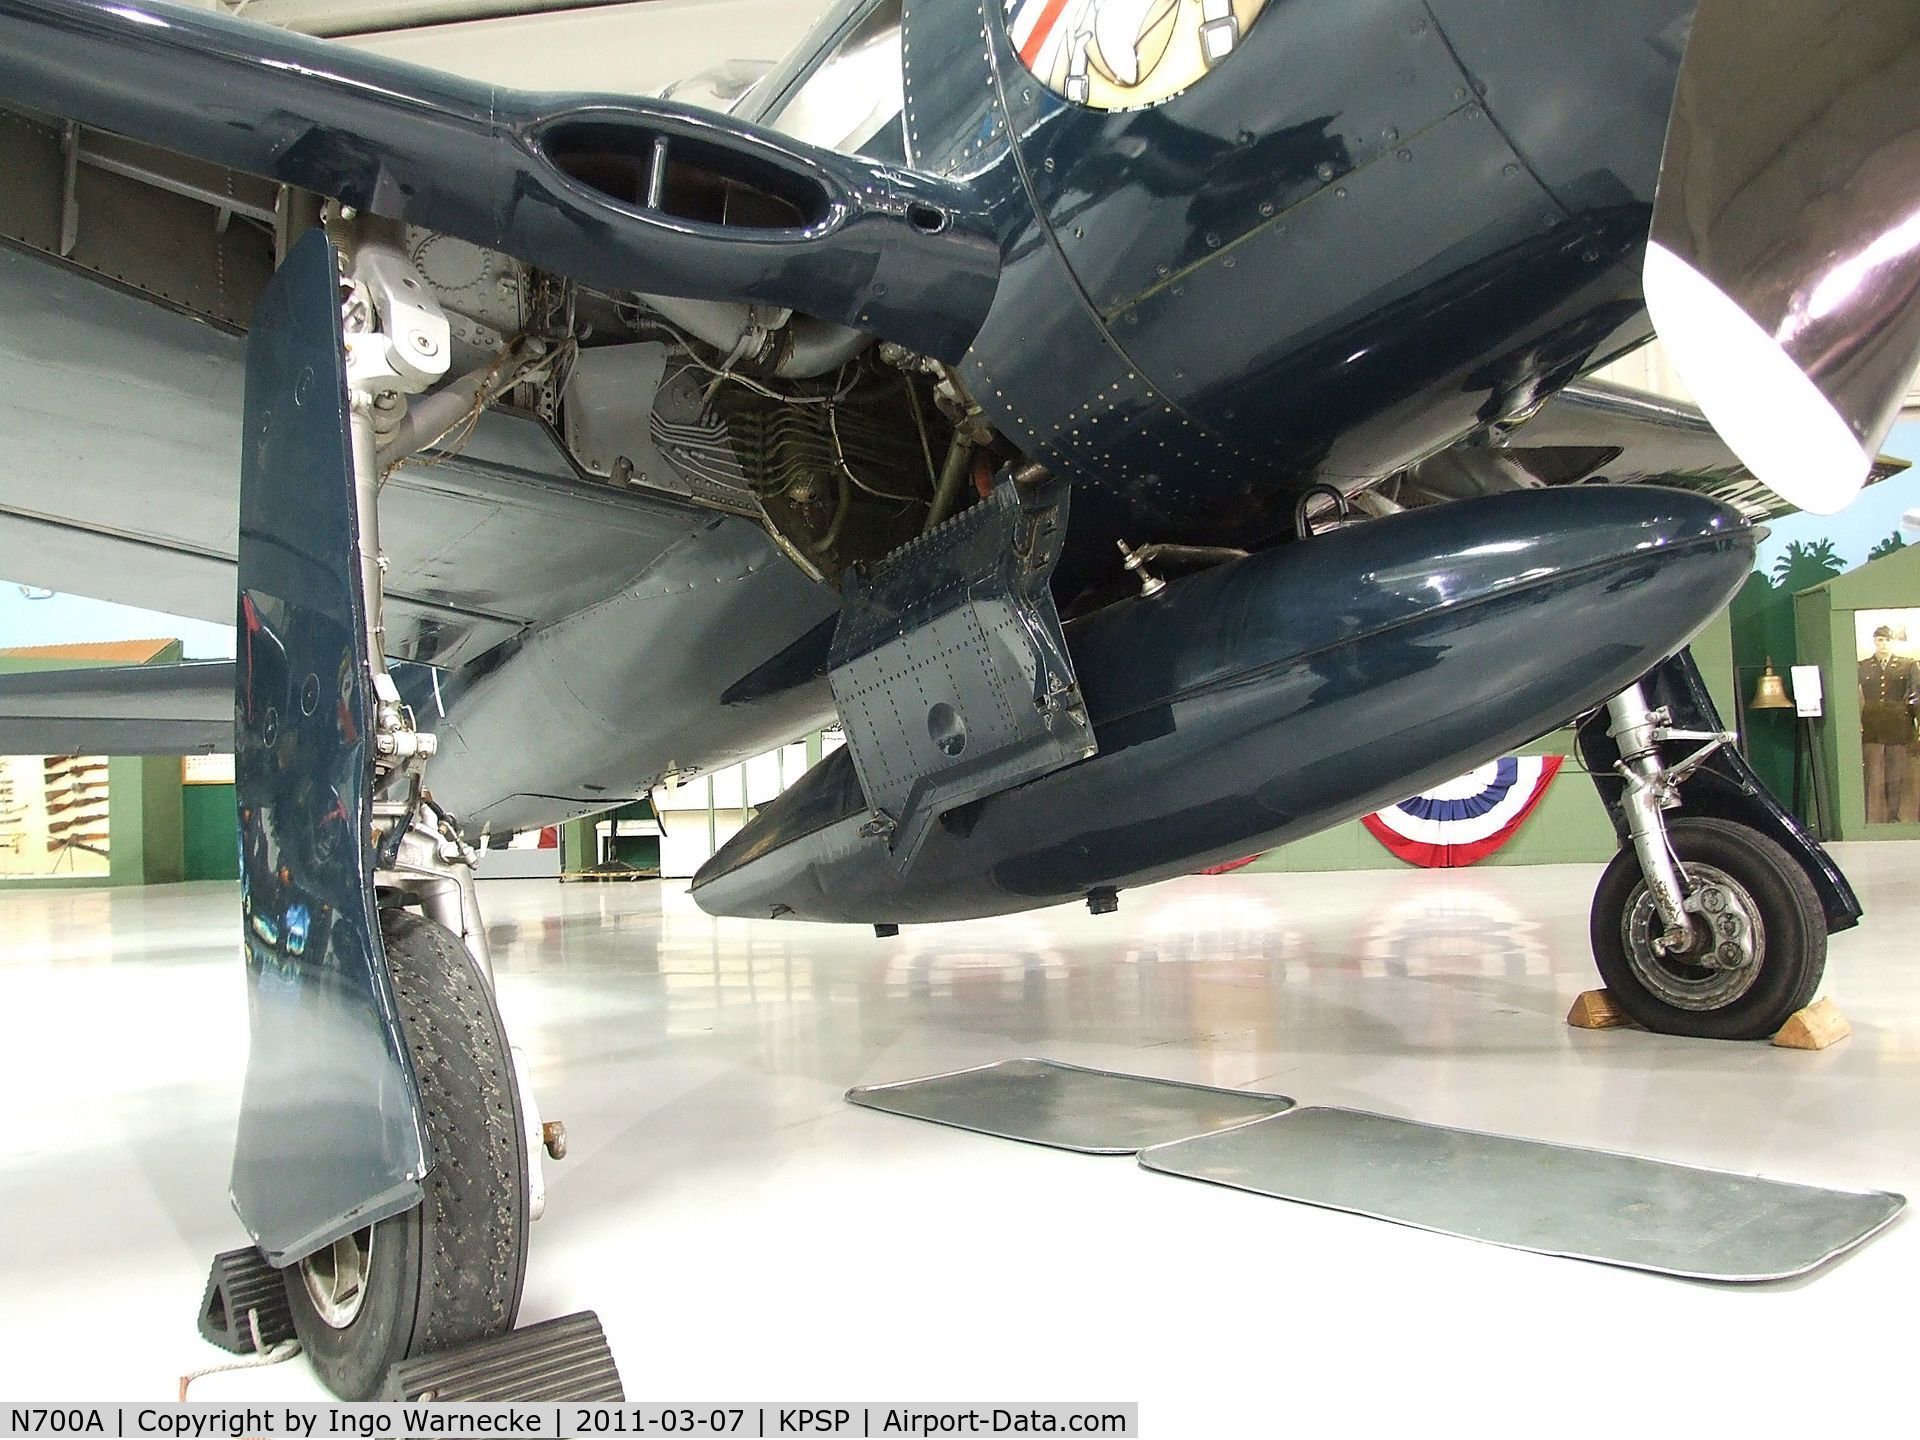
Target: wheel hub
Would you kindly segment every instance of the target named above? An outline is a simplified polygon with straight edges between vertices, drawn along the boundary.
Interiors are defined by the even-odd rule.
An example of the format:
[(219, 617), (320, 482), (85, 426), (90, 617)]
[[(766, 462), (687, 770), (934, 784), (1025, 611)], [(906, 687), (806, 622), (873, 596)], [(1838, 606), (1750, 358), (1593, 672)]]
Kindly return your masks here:
[(1756, 901), (1738, 881), (1715, 866), (1689, 862), (1682, 867), (1689, 893), (1685, 905), (1693, 924), (1685, 943), (1673, 946), (1664, 939), (1665, 925), (1644, 882), (1635, 888), (1622, 923), (1624, 951), (1635, 976), (1650, 992), (1677, 1008), (1698, 1011), (1716, 1010), (1739, 1000), (1758, 978), (1766, 944)]
[(299, 1262), (299, 1271), (307, 1293), (320, 1319), (332, 1329), (345, 1329), (357, 1318), (365, 1298), (374, 1231), (369, 1226), (346, 1236)]

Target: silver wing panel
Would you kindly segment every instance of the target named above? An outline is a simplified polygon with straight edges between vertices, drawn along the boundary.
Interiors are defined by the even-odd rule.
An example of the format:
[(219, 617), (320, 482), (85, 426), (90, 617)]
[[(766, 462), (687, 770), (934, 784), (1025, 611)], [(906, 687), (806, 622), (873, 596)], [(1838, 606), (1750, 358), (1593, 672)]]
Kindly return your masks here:
[(180, 755), (230, 750), (234, 733), (234, 664), (225, 660), (152, 665), (110, 666), (18, 673), (0, 677), (0, 754), (37, 754)]
[[(0, 456), (0, 578), (225, 623), (232, 620), (238, 507), (243, 338), (112, 287), (52, 261), (0, 247)], [(382, 539), (390, 559), (389, 653), (445, 667), (462, 665), (523, 631), (542, 627), (610, 596), (684, 534), (698, 511), (580, 479), (541, 423), (496, 412), (489, 414), (461, 455), (439, 464), (408, 464), (391, 478), (382, 499)]]

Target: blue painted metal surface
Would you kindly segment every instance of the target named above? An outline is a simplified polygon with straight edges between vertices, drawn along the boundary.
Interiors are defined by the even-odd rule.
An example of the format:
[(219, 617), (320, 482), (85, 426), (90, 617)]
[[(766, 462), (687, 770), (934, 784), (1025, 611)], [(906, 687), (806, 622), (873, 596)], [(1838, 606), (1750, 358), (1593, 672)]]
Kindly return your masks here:
[[(1350, 0), (1273, 0), (1236, 51), (1199, 85), (1153, 109), (1108, 114), (1066, 104), (1037, 83), (1012, 51), (997, 0), (905, 0), (905, 168), (822, 152), (742, 123), (671, 105), (511, 93), (197, 12), (100, 0), (0, 0), (0, 94), (486, 243), (600, 286), (788, 304), (955, 361), (989, 418), (1011, 442), (1075, 484), (1075, 523), (1055, 583), (1068, 596), (1112, 571), (1113, 539), (1266, 545), (1285, 536), (1297, 496), (1311, 484), (1368, 482), (1456, 445), (1496, 438), (1570, 379), (1649, 334), (1637, 273), (1692, 0)], [(448, 765), (478, 771), (538, 714), (539, 670), (572, 676), (616, 617), (603, 606), (524, 644), (501, 648), (470, 681), (473, 751)], [(786, 199), (803, 222), (782, 229), (707, 223), (652, 208), (639, 193), (644, 158), (662, 137), (687, 160)], [(797, 606), (786, 627), (770, 619), (763, 653), (729, 678), (733, 698), (758, 697), (776, 656), (800, 654), (821, 613)], [(1672, 582), (1601, 529), (1586, 543), (1658, 597)], [(1321, 542), (1300, 555), (1262, 554), (1239, 574), (1319, 564)], [(595, 716), (617, 715), (634, 677), (608, 672)], [(796, 716), (819, 695), (800, 665), (780, 704)], [(1476, 526), (1497, 513), (1478, 503), (1422, 525)], [(1494, 625), (1555, 676), (1539, 641)], [(1076, 632), (1075, 652), (1107, 633), (1105, 615)]]
[[(993, 295), (998, 260), (970, 191), (943, 179), (823, 150), (693, 107), (627, 98), (522, 92), (486, 85), (270, 27), (149, 0), (0, 0), (0, 96), (447, 233), (604, 288), (786, 305), (954, 360), (964, 351)], [(650, 202), (648, 168), (662, 139), (675, 166), (746, 184), (791, 206), (786, 222), (717, 223), (678, 210), (670, 180), (660, 206)]]
[[(1563, 382), (1648, 335), (1637, 270), (1690, 0), (1637, 0), (1596, 10), (1587, 0), (1499, 0), (1504, 26), (1467, 4), (1430, 9), (1419, 0), (1275, 0), (1218, 70), (1170, 102), (1137, 112), (1103, 113), (1058, 100), (1017, 59), (994, 0), (907, 0), (904, 11), (907, 168), (819, 151), (742, 122), (669, 105), (510, 93), (198, 12), (88, 0), (0, 0), (0, 94), (295, 183), (519, 254), (593, 284), (792, 305), (954, 360), (1000, 432), (1081, 489), (1059, 584), (1065, 594), (1111, 561), (1114, 539), (1263, 545), (1285, 534), (1297, 495), (1313, 482), (1376, 478), (1524, 413)], [(614, 195), (662, 135), (695, 160), (789, 196), (816, 220), (789, 230), (700, 225)]]
[(985, 500), (894, 552), (877, 574), (850, 573), (843, 583), (843, 607), (830, 658), (834, 700), (868, 800), (899, 864), (907, 866), (940, 813), (1085, 758), (1095, 745), (1048, 583), (1068, 524), (1067, 485), (1055, 480), (1021, 484), (1008, 477)]
[(1526, 492), (1407, 513), (1220, 566), (1069, 625), (1068, 636), (1100, 748), (1094, 758), (945, 815), (905, 873), (891, 863), (883, 842), (858, 834), (864, 814), (845, 753), (831, 756), (742, 830), (694, 879), (695, 898), (714, 913), (863, 922), (924, 922), (1015, 911), (1078, 897), (1100, 887), (1145, 884), (1296, 838), (1382, 806), (1501, 754), (1601, 702), (1675, 651), (1729, 599), (1752, 567), (1753, 531), (1722, 505), (1677, 491), (1633, 488)]
[[(962, 369), (1000, 430), (1076, 485), (1076, 528), (1061, 574), (1068, 585), (1110, 554), (1114, 538), (1262, 545), (1286, 533), (1297, 494), (1315, 481), (1375, 479), (1526, 411), (1561, 383), (1648, 336), (1637, 271), (1679, 55), (1672, 44), (1695, 0), (1645, 0), (1597, 9), (1578, 0), (1536, 0), (1506, 35), (1476, 22), (1470, 64), (1421, 0), (1272, 0), (1236, 51), (1203, 81), (1162, 106), (1113, 114), (1067, 104), (1045, 89), (1012, 52), (999, 6), (908, 0), (907, 120), (911, 163), (971, 183), (992, 212), (1003, 251), (1002, 285)], [(1577, 107), (1539, 75), (1579, 69)]]
[(259, 1248), (279, 1267), (340, 1236), (417, 1203), (430, 1155), (380, 939), (373, 886), (371, 688), (359, 575), (336, 255), (317, 230), (294, 249), (258, 304), (249, 339), (240, 515), (235, 771), (241, 842), (242, 913), (252, 1037), (232, 1177), (234, 1206)]

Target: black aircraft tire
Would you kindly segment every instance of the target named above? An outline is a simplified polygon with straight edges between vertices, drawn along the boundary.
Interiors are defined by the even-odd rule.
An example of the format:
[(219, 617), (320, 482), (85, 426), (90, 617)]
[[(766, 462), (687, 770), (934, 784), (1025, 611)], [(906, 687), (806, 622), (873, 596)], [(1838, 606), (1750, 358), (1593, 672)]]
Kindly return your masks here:
[[(337, 1324), (323, 1317), (320, 1305), (334, 1302), (325, 1282), (333, 1252), (284, 1271), (296, 1336), (320, 1380), (341, 1399), (377, 1398), (390, 1368), (403, 1359), (508, 1331), (516, 1319), (525, 1272), (529, 1201), (528, 1161), (511, 1057), (493, 995), (456, 935), (410, 910), (382, 912), (383, 936), (402, 1027), (418, 1077), (424, 1120), (436, 1161), (423, 1183), (424, 1203), (362, 1231), (348, 1243), (364, 1246), (362, 1293), (351, 1314), (336, 1304)], [(319, 1264), (318, 1291), (309, 1284), (309, 1269)]]
[[(1661, 1033), (1727, 1040), (1753, 1040), (1773, 1035), (1793, 1013), (1810, 1003), (1824, 973), (1828, 933), (1821, 903), (1804, 871), (1777, 843), (1749, 827), (1712, 819), (1677, 819), (1668, 825), (1672, 846), (1690, 875), (1696, 866), (1709, 867), (1737, 884), (1751, 902), (1761, 949), (1754, 973), (1739, 992), (1716, 1004), (1704, 991), (1719, 980), (1714, 974), (1683, 962), (1651, 960), (1643, 948), (1637, 962), (1629, 952), (1629, 919), (1644, 891), (1640, 864), (1631, 848), (1618, 852), (1601, 877), (1591, 910), (1590, 938), (1599, 973), (1621, 1010), (1647, 1029)], [(1677, 1004), (1657, 991), (1661, 985), (1672, 991), (1697, 991), (1692, 1004)], [(1643, 919), (1644, 941), (1659, 930), (1658, 914)], [(1660, 970), (1642, 974), (1651, 963)]]

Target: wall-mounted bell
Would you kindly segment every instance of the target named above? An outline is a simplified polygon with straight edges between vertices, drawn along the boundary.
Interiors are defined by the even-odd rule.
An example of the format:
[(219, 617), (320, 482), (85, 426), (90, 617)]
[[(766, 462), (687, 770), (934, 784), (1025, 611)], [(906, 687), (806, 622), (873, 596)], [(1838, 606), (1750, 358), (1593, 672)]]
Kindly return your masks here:
[(1793, 709), (1795, 704), (1787, 692), (1783, 679), (1774, 670), (1769, 656), (1753, 697), (1748, 706), (1748, 710)]

